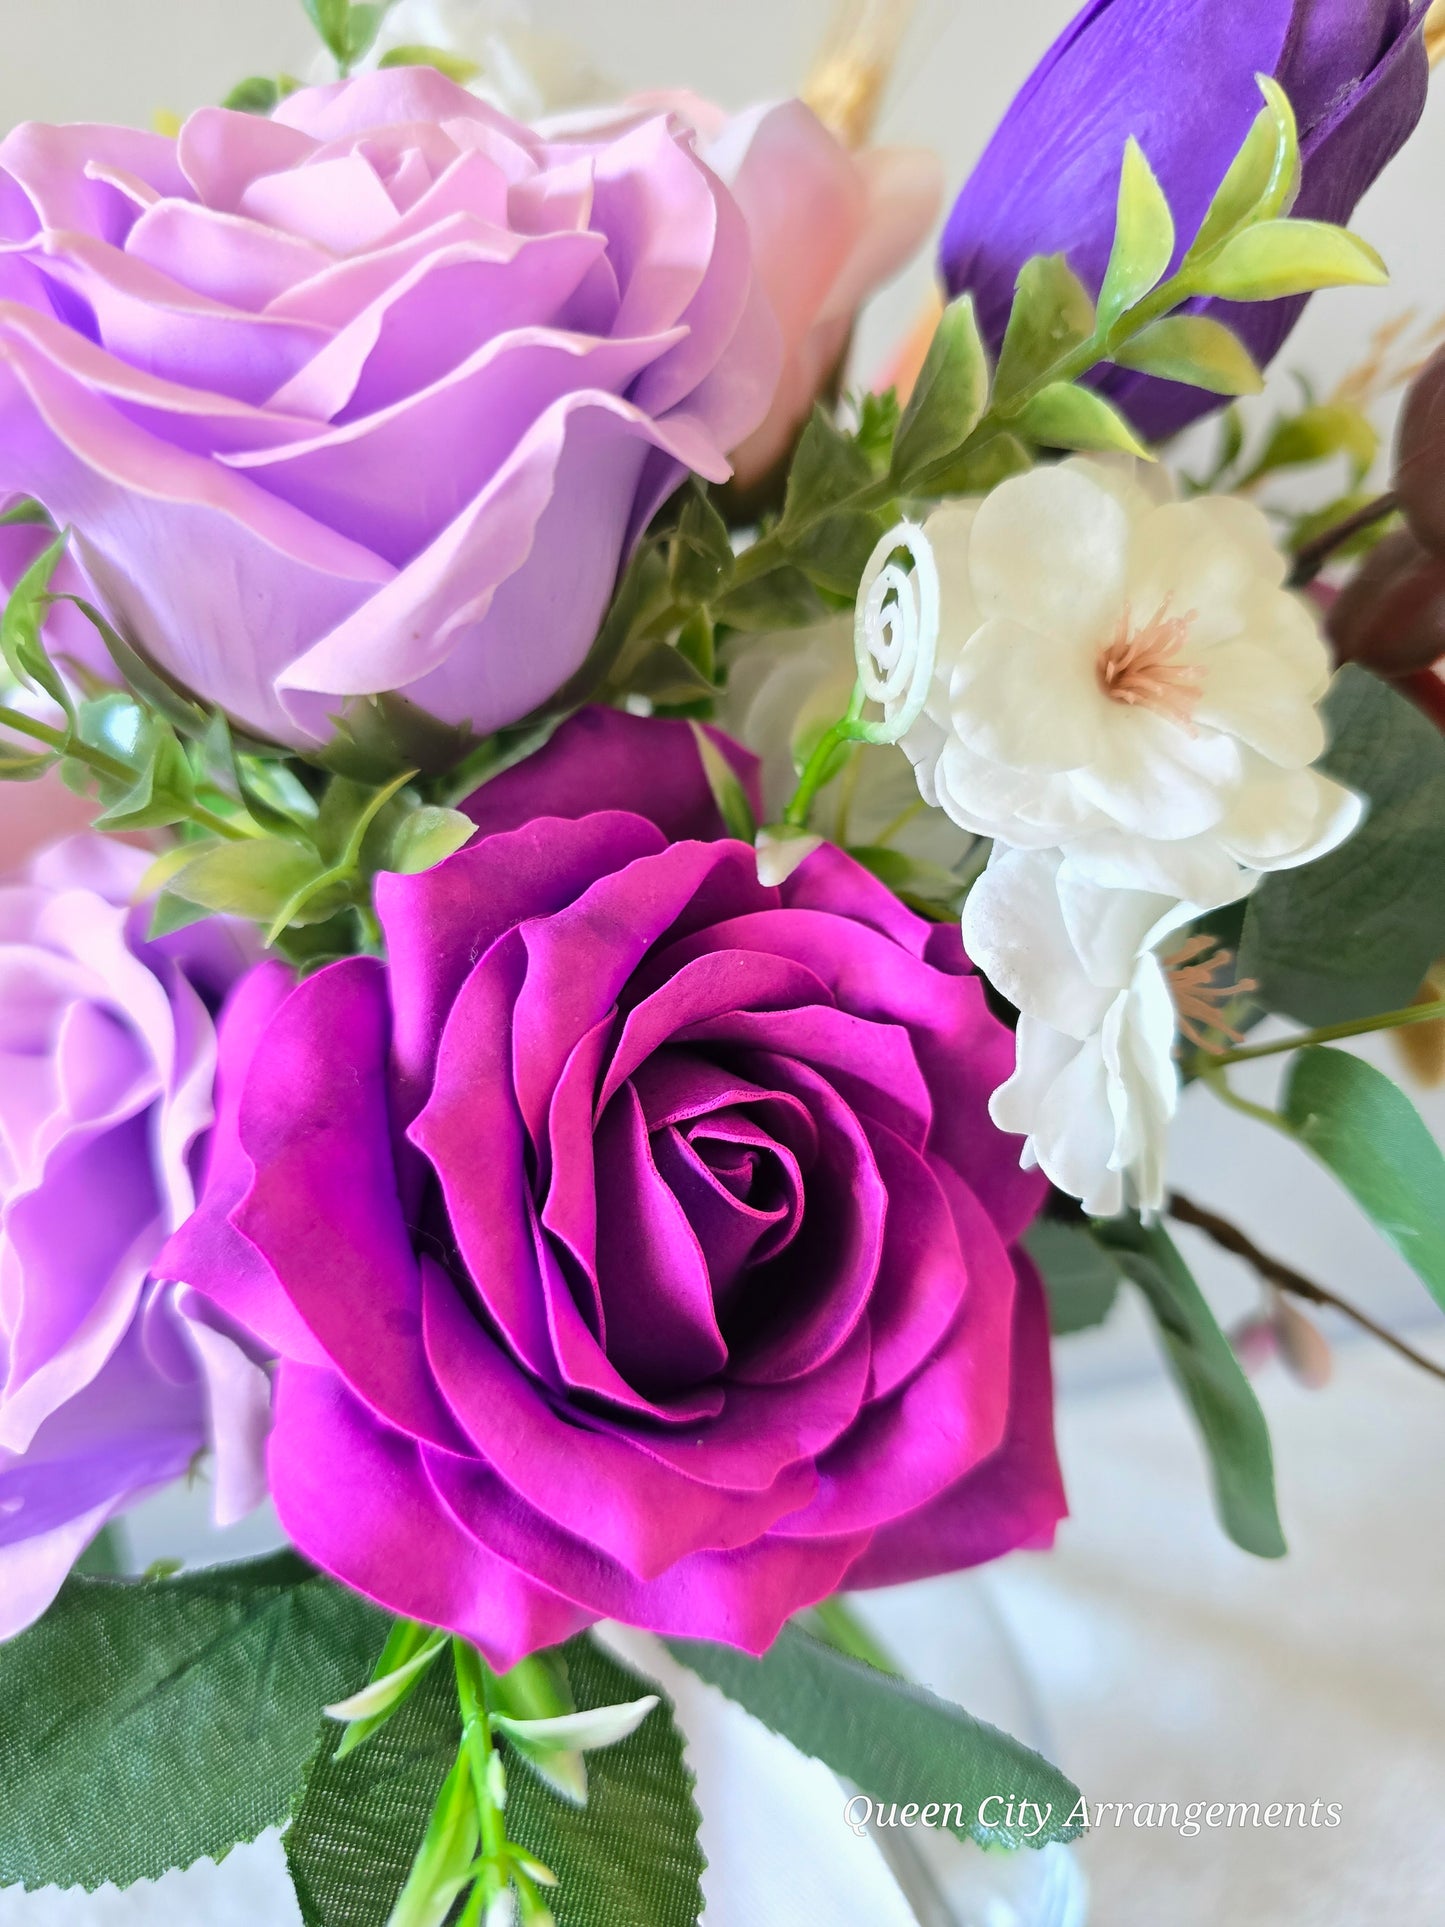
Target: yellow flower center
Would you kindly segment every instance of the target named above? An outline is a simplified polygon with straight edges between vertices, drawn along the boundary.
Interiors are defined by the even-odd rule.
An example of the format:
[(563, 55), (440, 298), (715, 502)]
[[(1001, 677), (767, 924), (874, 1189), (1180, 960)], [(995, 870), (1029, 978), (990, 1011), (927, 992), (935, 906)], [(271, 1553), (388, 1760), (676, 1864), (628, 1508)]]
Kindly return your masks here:
[(1114, 637), (1101, 649), (1097, 661), (1098, 686), (1108, 699), (1129, 706), (1146, 707), (1188, 728), (1204, 685), (1202, 668), (1179, 660), (1188, 638), (1192, 616), (1171, 616), (1168, 600), (1145, 626), (1134, 628), (1132, 609), (1127, 605)]

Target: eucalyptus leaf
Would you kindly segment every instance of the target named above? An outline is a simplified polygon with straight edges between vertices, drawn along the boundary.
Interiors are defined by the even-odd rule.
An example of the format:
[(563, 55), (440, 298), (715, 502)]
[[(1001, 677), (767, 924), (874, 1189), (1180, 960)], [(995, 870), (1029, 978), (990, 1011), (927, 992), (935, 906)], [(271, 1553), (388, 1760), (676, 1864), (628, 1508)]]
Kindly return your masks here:
[(1283, 1095), (1282, 1115), (1297, 1137), (1333, 1174), (1425, 1283), (1438, 1304), (1445, 1310), (1445, 1156), (1409, 1098), (1387, 1075), (1363, 1060), (1343, 1051), (1314, 1047), (1300, 1051), (1293, 1059)]
[(1168, 380), (1185, 383), (1209, 392), (1234, 397), (1261, 392), (1263, 376), (1239, 337), (1221, 323), (1207, 316), (1175, 315), (1154, 322), (1117, 349), (1111, 357), (1117, 365)]
[(1126, 144), (1121, 172), (1114, 239), (1098, 303), (1099, 322), (1108, 329), (1163, 279), (1173, 255), (1175, 228), (1168, 201), (1138, 141), (1131, 135)]
[(1271, 1444), (1263, 1413), (1233, 1350), (1177, 1248), (1162, 1227), (1123, 1217), (1099, 1222), (1094, 1229), (1142, 1293), (1158, 1330), (1169, 1369), (1191, 1410), (1207, 1454), (1218, 1516), (1229, 1537), (1241, 1548), (1260, 1557), (1283, 1557), (1286, 1547), (1278, 1515)]
[[(1077, 1837), (1083, 1827), (1069, 1818), (1081, 1800), (1077, 1790), (1056, 1768), (1014, 1739), (921, 1688), (843, 1654), (790, 1624), (761, 1659), (709, 1642), (666, 1639), (671, 1655), (805, 1753), (822, 1761), (869, 1796), (888, 1803), (945, 1805), (941, 1825), (982, 1845), (1039, 1847)], [(1002, 1814), (1010, 1801), (1027, 1800), (1049, 1813), (1043, 1828), (1032, 1838), (1006, 1821), (985, 1825), (979, 1811), (992, 1794)]]
[(1382, 259), (1366, 241), (1344, 229), (1324, 223), (1290, 218), (1267, 221), (1242, 229), (1194, 273), (1191, 284), (1196, 292), (1238, 301), (1263, 301), (1314, 292), (1328, 287), (1384, 285), (1390, 279)]
[(1037, 1220), (1024, 1237), (1024, 1247), (1042, 1277), (1048, 1301), (1051, 1331), (1056, 1338), (1100, 1325), (1114, 1307), (1123, 1275), (1116, 1257), (1095, 1239), (1088, 1226), (1044, 1217)]
[(1005, 403), (1046, 376), (1065, 357), (1093, 335), (1095, 324), (1094, 303), (1062, 254), (1030, 258), (1020, 271), (994, 382), (995, 403)]
[(892, 475), (903, 489), (962, 446), (983, 416), (989, 400), (990, 369), (971, 294), (962, 296), (950, 304), (940, 321), (909, 400), (898, 424), (892, 451)]
[(1445, 743), (1435, 725), (1401, 694), (1359, 667), (1349, 666), (1338, 673), (1323, 706), (1331, 741), (1320, 766), (1328, 775), (1369, 798), (1364, 823), (1340, 848), (1300, 868), (1268, 874), (1249, 900), (1240, 946), (1239, 970), (1257, 980), (1263, 1004), (1312, 1026), (1352, 1020), (1409, 1004), (1436, 958), (1445, 953)]
[(71, 1578), (40, 1622), (0, 1648), (0, 1777), (7, 1807), (0, 1833), (0, 1883), (125, 1886), (207, 1856), (220, 1859), (235, 1845), (286, 1821), (316, 1740), (322, 1707), (368, 1666), (381, 1643), (384, 1621), (376, 1609), (286, 1554), (155, 1582)]
[(1148, 458), (1149, 453), (1121, 414), (1099, 394), (1068, 381), (1047, 385), (1024, 406), (1015, 419), (1020, 430), (1041, 446), (1064, 449), (1118, 451)]

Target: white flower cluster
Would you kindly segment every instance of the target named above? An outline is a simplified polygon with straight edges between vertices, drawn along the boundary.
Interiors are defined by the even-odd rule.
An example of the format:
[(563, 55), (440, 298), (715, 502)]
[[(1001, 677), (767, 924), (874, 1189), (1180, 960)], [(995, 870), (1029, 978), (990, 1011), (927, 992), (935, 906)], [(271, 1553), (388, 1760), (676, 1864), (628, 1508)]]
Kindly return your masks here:
[(1007, 480), (984, 499), (940, 508), (926, 524), (941, 580), (941, 634), (927, 710), (902, 739), (924, 797), (962, 829), (994, 840), (990, 866), (968, 896), (962, 930), (972, 960), (1019, 1010), (1017, 1073), (994, 1095), (995, 1122), (1026, 1137), (1025, 1157), (1097, 1215), (1164, 1203), (1163, 1142), (1180, 1090), (1174, 1052), (1179, 1031), (1197, 1039), (1217, 1021), (1221, 996), (1209, 943), (1188, 926), (1246, 895), (1265, 872), (1304, 863), (1338, 845), (1360, 820), (1361, 800), (1311, 767), (1326, 745), (1318, 705), (1330, 679), (1329, 657), (1305, 602), (1284, 588), (1286, 565), (1261, 512), (1235, 498), (1168, 499), (1153, 470), (1080, 457)]

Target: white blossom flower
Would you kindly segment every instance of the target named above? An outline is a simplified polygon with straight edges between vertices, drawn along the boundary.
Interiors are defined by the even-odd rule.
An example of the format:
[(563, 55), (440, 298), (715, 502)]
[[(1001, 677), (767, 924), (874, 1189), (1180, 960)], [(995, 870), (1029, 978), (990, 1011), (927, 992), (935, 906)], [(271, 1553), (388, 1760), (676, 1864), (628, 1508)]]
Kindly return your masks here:
[[(730, 650), (727, 687), (718, 709), (718, 723), (759, 755), (766, 821), (778, 821), (795, 788), (798, 772), (822, 734), (847, 711), (856, 675), (851, 617), (839, 617), (809, 628), (748, 638)], [(952, 870), (966, 857), (977, 840), (937, 810), (925, 807), (909, 767), (891, 745), (859, 745), (840, 774), (820, 791), (811, 813), (811, 828), (830, 840), (856, 847), (882, 842), (914, 860)]]
[(1181, 1089), (1174, 1048), (1180, 1031), (1196, 1041), (1223, 1021), (1219, 1007), (1231, 992), (1214, 981), (1221, 962), (1208, 937), (1183, 934), (1203, 913), (1198, 905), (1154, 892), (1100, 887), (1058, 851), (1000, 849), (970, 893), (963, 914), (963, 941), (972, 961), (1019, 1011), (1016, 1073), (995, 1092), (989, 1109), (999, 1128), (1025, 1136), (1024, 1163), (1037, 1163), (1056, 1186), (1081, 1200), (1090, 1215), (1111, 1216), (1130, 1204), (1150, 1213), (1164, 1204), (1164, 1145)]
[(942, 632), (929, 709), (904, 740), (923, 794), (964, 828), (1023, 849), (1067, 846), (1074, 870), (1097, 881), (1216, 904), (1238, 893), (1240, 870), (1265, 871), (1307, 862), (1341, 842), (1359, 820), (1361, 801), (1311, 767), (1326, 743), (1318, 707), (1329, 681), (1329, 657), (1305, 602), (1283, 588), (1286, 565), (1261, 511), (1234, 498), (1161, 499), (1161, 484), (1146, 485), (1135, 466), (1079, 458), (1011, 478), (981, 501), (944, 506), (927, 523), (942, 583)]

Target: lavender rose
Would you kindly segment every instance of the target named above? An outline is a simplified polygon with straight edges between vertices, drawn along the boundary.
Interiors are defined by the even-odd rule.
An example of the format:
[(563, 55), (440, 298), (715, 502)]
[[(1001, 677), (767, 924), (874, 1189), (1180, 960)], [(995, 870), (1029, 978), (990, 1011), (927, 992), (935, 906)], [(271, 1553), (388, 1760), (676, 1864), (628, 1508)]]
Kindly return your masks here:
[(18, 1631), (47, 1607), (77, 1555), (109, 1518), (137, 1498), (184, 1472), (208, 1441), (217, 1451), (216, 1514), (226, 1524), (251, 1508), (264, 1491), (259, 1450), (269, 1398), (266, 1377), (209, 1306), (152, 1273), (161, 1245), (193, 1207), (192, 1167), (211, 1120), (215, 1041), (211, 1010), (250, 960), (231, 925), (209, 922), (152, 945), (142, 939), (146, 911), (125, 908), (148, 864), (145, 853), (95, 837), (81, 837), (41, 854), (26, 881), (0, 889), (0, 1463), (0, 1638)]
[(33, 494), (65, 525), (114, 620), (173, 677), (253, 730), (296, 747), (328, 739), (334, 714), (356, 698), (398, 691), (442, 721), (486, 732), (533, 709), (580, 667), (632, 542), (686, 470), (723, 480), (726, 456), (765, 415), (779, 368), (775, 323), (754, 280), (745, 219), (678, 123), (661, 114), (611, 139), (544, 140), (429, 69), (392, 70), (292, 95), (269, 120), (213, 108), (193, 114), (176, 140), (114, 127), (19, 127), (0, 146), (0, 487)]
[[(1261, 104), (1256, 75), (1271, 74), (1288, 94), (1300, 124), (1302, 175), (1295, 215), (1341, 223), (1408, 137), (1423, 110), (1429, 75), (1420, 32), (1429, 0), (1090, 0), (1044, 57), (1019, 94), (951, 210), (940, 253), (950, 292), (974, 292), (984, 332), (995, 348), (1002, 339), (1018, 271), (1030, 256), (1062, 251), (1093, 292), (1101, 285), (1112, 242), (1119, 171), (1128, 135), (1139, 139), (1169, 199), (1178, 228), (1179, 254), (1188, 246)], [(1117, 370), (1103, 384), (1147, 437), (1163, 438), (1220, 403), (1199, 390)], [(1276, 355), (1305, 307), (1302, 298), (1240, 307), (1216, 303), (1262, 366)]]
[(242, 989), (222, 1038), (224, 1110), (202, 1208), (170, 1249), (169, 1263), (280, 1354), (269, 1479), (284, 1525), (310, 1559), (392, 1609), (463, 1632), (499, 1667), (602, 1616), (763, 1650), (788, 1615), (840, 1586), (889, 1583), (1049, 1542), (1063, 1505), (1053, 1444), (1046, 1316), (1038, 1280), (1014, 1248), (1042, 1193), (986, 1110), (1014, 1054), (952, 929), (925, 924), (838, 850), (818, 850), (781, 891), (759, 885), (751, 846), (725, 838), (689, 726), (593, 711), (571, 720), (542, 752), (482, 788), (469, 807), (481, 834), (425, 876), (380, 878), (377, 898), (391, 962), (341, 961), (292, 989), (267, 966)]

